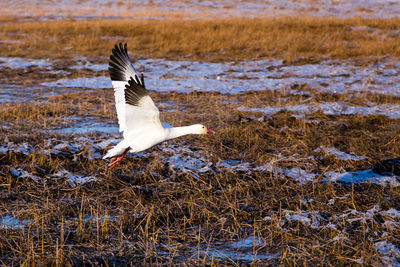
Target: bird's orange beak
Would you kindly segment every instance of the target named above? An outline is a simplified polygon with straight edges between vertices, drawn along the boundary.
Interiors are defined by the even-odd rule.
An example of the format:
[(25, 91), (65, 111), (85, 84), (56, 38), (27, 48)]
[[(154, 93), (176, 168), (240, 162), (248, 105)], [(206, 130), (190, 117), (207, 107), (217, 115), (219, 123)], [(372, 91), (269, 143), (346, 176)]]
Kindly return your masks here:
[(206, 134), (214, 134), (216, 133), (212, 130), (207, 128)]

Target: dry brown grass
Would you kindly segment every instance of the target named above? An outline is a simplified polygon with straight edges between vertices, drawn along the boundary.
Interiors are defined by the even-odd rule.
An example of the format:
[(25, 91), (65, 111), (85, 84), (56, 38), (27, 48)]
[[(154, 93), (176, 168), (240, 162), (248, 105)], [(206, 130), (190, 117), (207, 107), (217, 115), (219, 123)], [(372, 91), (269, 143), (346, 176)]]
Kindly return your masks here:
[[(326, 171), (351, 171), (368, 169), (381, 159), (392, 158), (400, 155), (399, 121), (376, 115), (366, 116), (353, 115), (329, 116), (316, 112), (301, 119), (286, 111), (271, 115), (239, 111), (238, 106), (261, 107), (267, 103), (278, 105), (296, 105), (309, 98), (309, 104), (336, 101), (351, 103), (400, 103), (400, 98), (365, 93), (327, 94), (312, 91), (311, 97), (294, 95), (284, 91), (264, 91), (230, 95), (196, 92), (187, 94), (151, 92), (155, 102), (176, 101), (176, 111), (162, 113), (162, 120), (176, 126), (201, 122), (217, 132), (213, 137), (190, 136), (169, 142), (207, 155), (215, 171), (202, 173), (174, 171), (164, 159), (171, 155), (156, 147), (139, 157), (128, 156), (113, 172), (106, 169), (106, 162), (98, 158), (89, 158), (93, 144), (109, 138), (106, 134), (63, 134), (45, 130), (72, 126), (76, 118), (117, 125), (112, 88), (38, 98), (36, 103), (2, 103), (0, 107), (0, 146), (11, 144), (31, 147), (33, 151), (10, 151), (0, 154), (0, 219), (7, 215), (31, 222), (22, 229), (0, 228), (0, 262), (5, 265), (137, 265), (274, 265), (330, 265), (337, 266), (357, 264), (374, 265), (384, 264), (384, 255), (377, 254), (374, 243), (384, 240), (400, 246), (399, 220), (377, 213), (370, 218), (365, 214), (377, 204), (383, 210), (398, 209), (400, 198), (399, 187), (368, 184), (343, 184), (320, 181)], [(342, 58), (380, 56), (398, 56), (397, 37), (388, 34), (399, 25), (399, 20), (325, 19), (242, 19), (180, 22), (176, 21), (115, 21), (3, 22), (1, 39), (22, 40), (23, 44), (0, 43), (2, 55), (11, 56), (64, 58), (55, 64), (60, 69), (74, 64), (69, 57), (80, 56), (101, 57), (102, 64), (111, 47), (117, 40), (102, 40), (100, 36), (119, 36), (128, 41), (133, 53), (143, 56), (216, 60), (253, 59), (272, 56), (294, 61), (301, 59), (316, 60), (326, 56)], [(215, 166), (219, 160), (240, 160), (258, 166), (269, 163), (284, 170), (297, 167), (322, 175), (311, 182), (300, 184), (286, 175), (265, 171), (237, 171)], [(264, 254), (273, 256), (269, 258), (246, 260), (213, 257), (204, 253), (207, 247), (217, 247), (223, 251), (229, 242), (254, 235), (262, 242), (249, 247), (248, 255)], [(3, 80), (21, 87), (37, 86), (40, 82), (59, 79), (62, 75), (47, 74), (39, 68), (32, 67), (20, 74), (7, 67), (0, 71)], [(323, 145), (337, 148), (342, 151), (369, 157), (359, 161), (345, 161), (313, 151)], [(314, 228), (299, 221), (285, 219), (290, 212), (305, 212), (321, 215), (320, 226)], [(74, 174), (97, 177), (98, 181), (71, 187), (66, 178), (53, 175), (63, 169)], [(61, 153), (51, 152), (50, 142), (82, 146), (78, 149), (60, 148)], [(28, 177), (17, 177), (11, 173), (17, 167), (37, 176), (37, 182)], [(363, 25), (379, 29), (379, 34), (350, 30), (350, 27)], [(81, 70), (69, 76), (74, 77), (105, 74)], [(361, 214), (343, 216), (346, 210), (355, 210)], [(393, 228), (384, 224), (391, 220)], [(328, 227), (328, 222), (334, 224), (336, 228)]]
[[(398, 245), (399, 231), (382, 226), (384, 219), (378, 216), (363, 223), (358, 220), (352, 222), (339, 218), (346, 209), (354, 209), (365, 212), (377, 204), (384, 210), (394, 207), (400, 198), (398, 189), (367, 184), (350, 186), (316, 181), (299, 186), (293, 179), (268, 172), (233, 172), (223, 169), (214, 173), (196, 173), (197, 179), (190, 173), (173, 174), (167, 165), (160, 164), (161, 151), (138, 158), (127, 157), (113, 172), (106, 171), (106, 163), (99, 159), (90, 160), (81, 153), (75, 153), (67, 149), (61, 154), (44, 155), (38, 148), (46, 146), (47, 139), (76, 143), (75, 136), (47, 133), (35, 134), (42, 126), (41, 121), (64, 117), (74, 107), (78, 114), (96, 110), (91, 120), (115, 119), (112, 102), (96, 101), (102, 93), (74, 93), (48, 98), (49, 102), (32, 106), (4, 105), (1, 111), (4, 125), (18, 125), (21, 118), (28, 116), (33, 123), (0, 130), (0, 137), (16, 144), (26, 142), (35, 146), (36, 150), (29, 154), (10, 152), (0, 155), (0, 174), (1, 194), (0, 215), (11, 214), (18, 219), (30, 219), (30, 224), (24, 229), (0, 229), (0, 254), (3, 264), (51, 264), (61, 266), (67, 264), (97, 264), (172, 265), (176, 264), (207, 265), (231, 264), (235, 266), (252, 262), (242, 260), (214, 258), (198, 252), (221, 241), (229, 241), (248, 236), (257, 236), (263, 244), (250, 249), (250, 254), (273, 254), (277, 256), (253, 261), (255, 265), (290, 265), (313, 264), (340, 265), (352, 264), (361, 258), (364, 264), (378, 264), (382, 261), (376, 254), (371, 240), (382, 240), (381, 234), (387, 233), (385, 239)], [(342, 161), (327, 157), (315, 161), (305, 160), (317, 146), (331, 144), (341, 150), (377, 158), (399, 154), (400, 141), (394, 128), (399, 122), (378, 116), (327, 116), (317, 113), (308, 117), (325, 123), (304, 123), (285, 111), (274, 115), (266, 121), (239, 120), (239, 116), (262, 115), (235, 111), (236, 106), (226, 101), (252, 102), (253, 94), (223, 95), (214, 93), (168, 94), (168, 100), (176, 101), (185, 110), (162, 114), (164, 119), (175, 126), (202, 120), (218, 132), (217, 136), (200, 138), (194, 136), (174, 141), (212, 154), (214, 159), (239, 159), (260, 164), (271, 161), (278, 153), (297, 155), (298, 161), (281, 161), (276, 164), (283, 168), (313, 166), (313, 171), (368, 168), (370, 161)], [(319, 213), (337, 224), (337, 229), (325, 227), (313, 229), (297, 221), (285, 222), (287, 210)], [(43, 178), (61, 169), (84, 175), (95, 175), (99, 181), (71, 188), (64, 178)], [(10, 170), (19, 167), (42, 178), (39, 183), (27, 178), (17, 178), (10, 174)], [(259, 101), (274, 102), (280, 95), (276, 92), (261, 92), (257, 94)], [(165, 100), (165, 95), (153, 93), (155, 102)], [(347, 238), (331, 241), (342, 233)], [(107, 90), (106, 97), (112, 98), (112, 90)], [(57, 122), (47, 127), (57, 127)], [(336, 204), (328, 204), (332, 198)], [(212, 109), (213, 113), (203, 112)]]
[(178, 59), (187, 59), (221, 61), (229, 61), (247, 59), (257, 59), (269, 57), (281, 58), (293, 62), (304, 60), (318, 60), (324, 58), (364, 58), (400, 55), (400, 36), (394, 31), (400, 27), (400, 19), (367, 19), (355, 18), (349, 19), (327, 18), (298, 18), (285, 17), (281, 18), (259, 18), (249, 19), (243, 18), (183, 21), (179, 20), (157, 20), (153, 21), (121, 20), (59, 21), (45, 22), (37, 21), (31, 22), (3, 21), (0, 34), (0, 40), (22, 41), (22, 44), (14, 44), (0, 43), (1, 55), (31, 57), (50, 57), (86, 56), (103, 57), (109, 54), (109, 48), (119, 41), (128, 41), (130, 50), (133, 54), (145, 57), (164, 57)]

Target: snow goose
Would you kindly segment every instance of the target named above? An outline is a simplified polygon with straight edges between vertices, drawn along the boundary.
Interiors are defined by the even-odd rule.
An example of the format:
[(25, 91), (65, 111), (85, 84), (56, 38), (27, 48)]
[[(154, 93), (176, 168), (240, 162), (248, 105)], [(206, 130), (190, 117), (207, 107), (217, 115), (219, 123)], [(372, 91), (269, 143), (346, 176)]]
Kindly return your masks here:
[(190, 134), (212, 134), (214, 132), (203, 125), (197, 124), (181, 127), (173, 127), (165, 123), (161, 123), (159, 119), (159, 112), (145, 87), (143, 73), (139, 76), (129, 58), (127, 50), (127, 44), (123, 45), (121, 43), (112, 50), (109, 63), (109, 72), (114, 90), (115, 102), (120, 131), (123, 131), (123, 140), (107, 152), (103, 159), (112, 158), (108, 166), (112, 168), (119, 164), (126, 153), (130, 152), (134, 153), (143, 151), (155, 145), (167, 140)]

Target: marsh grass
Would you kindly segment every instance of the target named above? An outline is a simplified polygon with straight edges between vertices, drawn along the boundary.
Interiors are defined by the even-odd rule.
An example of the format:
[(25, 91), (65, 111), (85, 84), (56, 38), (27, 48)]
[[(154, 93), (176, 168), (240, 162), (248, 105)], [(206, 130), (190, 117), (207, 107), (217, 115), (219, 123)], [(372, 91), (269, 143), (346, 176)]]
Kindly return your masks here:
[[(398, 187), (369, 184), (345, 184), (323, 181), (323, 174), (329, 171), (356, 171), (369, 169), (381, 160), (398, 156), (400, 152), (399, 120), (377, 115), (350, 115), (330, 116), (317, 112), (302, 117), (284, 110), (272, 115), (240, 111), (239, 106), (255, 107), (341, 102), (348, 104), (362, 104), (371, 101), (381, 104), (400, 103), (400, 98), (363, 92), (357, 93), (329, 94), (298, 86), (292, 89), (309, 92), (307, 96), (291, 95), (290, 90), (249, 92), (233, 95), (207, 92), (177, 93), (150, 93), (156, 103), (176, 103), (176, 107), (161, 109), (161, 120), (176, 126), (201, 122), (218, 133), (213, 137), (190, 136), (169, 142), (204, 154), (216, 171), (202, 172), (178, 172), (165, 161), (169, 155), (158, 146), (137, 157), (130, 155), (114, 170), (108, 171), (104, 160), (90, 157), (92, 144), (116, 137), (101, 133), (71, 134), (52, 131), (61, 127), (71, 127), (79, 120), (117, 125), (112, 89), (73, 92), (52, 96), (41, 96), (31, 102), (3, 102), (0, 107), (0, 145), (32, 146), (31, 152), (12, 150), (0, 154), (0, 218), (9, 215), (27, 223), (19, 228), (0, 227), (0, 260), (3, 265), (169, 265), (231, 265), (235, 266), (248, 265), (379, 265), (387, 263), (384, 255), (377, 253), (374, 243), (387, 240), (399, 248), (400, 233), (398, 219), (379, 213), (368, 216), (368, 211), (379, 205), (381, 210), (398, 209), (400, 196)], [(377, 20), (318, 18), (277, 18), (273, 19), (237, 19), (196, 21), (89, 21), (23, 22), (2, 19), (1, 38), (24, 41), (20, 44), (0, 43), (0, 53), (5, 56), (50, 57), (56, 60), (55, 68), (62, 70), (73, 64), (73, 56), (88, 56), (94, 62), (105, 63), (104, 57), (116, 41), (100, 38), (106, 36), (121, 36), (135, 55), (187, 59), (223, 61), (277, 57), (296, 64), (318, 60), (329, 56), (336, 58), (358, 58), (362, 61), (374, 60), (374, 56), (398, 56), (398, 36), (389, 34), (398, 27), (399, 19)], [(270, 171), (238, 171), (216, 166), (222, 160), (239, 160), (258, 167), (267, 164), (284, 169), (299, 168), (319, 174), (312, 182), (300, 183), (284, 174)], [(39, 68), (32, 67), (25, 70), (1, 69), (1, 80), (24, 87), (62, 78), (61, 74), (47, 74)], [(341, 151), (368, 157), (358, 161), (347, 161), (313, 151), (320, 146), (335, 147)], [(97, 181), (72, 185), (68, 181), (68, 174), (97, 177)], [(66, 146), (53, 153), (48, 143), (64, 143), (82, 146), (76, 151)], [(230, 244), (248, 237), (258, 238), (247, 247), (232, 248)], [(308, 222), (287, 219), (303, 212), (315, 215)], [(78, 69), (71, 77), (105, 74)], [(377, 34), (350, 29), (359, 25), (376, 29)], [(33, 175), (25, 178), (12, 173), (19, 168)], [(247, 258), (236, 257), (228, 252), (236, 251)], [(69, 171), (67, 175), (55, 175), (63, 170)], [(227, 257), (217, 257), (216, 250)], [(107, 148), (99, 150), (102, 156)]]
[(145, 57), (161, 57), (165, 58), (216, 61), (231, 61), (248, 59), (281, 58), (290, 63), (298, 63), (314, 61), (329, 58), (362, 58), (373, 61), (375, 57), (391, 56), (398, 57), (400, 53), (398, 44), (400, 38), (396, 31), (400, 25), (400, 19), (363, 19), (315, 18), (309, 17), (301, 18), (281, 17), (279, 18), (246, 18), (191, 20), (186, 21), (178, 20), (101, 20), (73, 21), (67, 20), (46, 22), (42, 21), (24, 22), (3, 20), (0, 34), (0, 40), (22, 41), (14, 44), (0, 43), (1, 53), (8, 56), (37, 57), (56, 57), (61, 58), (79, 56), (102, 57), (109, 53), (109, 49), (118, 41), (128, 42), (131, 53)]
[[(103, 93), (107, 99), (112, 97), (112, 89), (99, 93), (74, 93), (48, 98), (48, 103), (2, 105), (1, 120), (11, 128), (1, 130), (0, 137), (16, 144), (26, 142), (37, 147), (31, 154), (25, 154), (11, 151), (0, 156), (1, 172), (1, 194), (0, 215), (10, 214), (21, 220), (30, 220), (23, 229), (1, 229), (0, 242), (1, 260), (6, 265), (19, 263), (32, 264), (36, 263), (57, 265), (74, 264), (103, 264), (200, 265), (283, 264), (288, 265), (317, 263), (331, 265), (353, 264), (361, 259), (366, 264), (379, 264), (381, 260), (374, 250), (372, 240), (382, 240), (381, 234), (386, 233), (385, 239), (395, 244), (400, 231), (383, 225), (385, 218), (377, 216), (372, 220), (366, 219), (365, 223), (340, 219), (345, 210), (354, 209), (365, 212), (378, 204), (383, 211), (395, 206), (400, 196), (397, 188), (366, 184), (350, 186), (316, 181), (299, 185), (294, 179), (269, 172), (233, 172), (224, 168), (214, 173), (174, 173), (167, 165), (160, 163), (162, 151), (137, 158), (127, 157), (114, 171), (107, 171), (105, 161), (85, 157), (85, 151), (76, 155), (67, 149), (63, 154), (44, 155), (39, 148), (46, 147), (47, 140), (69, 140), (73, 143), (78, 136), (39, 131), (45, 120), (48, 128), (59, 127), (65, 116), (91, 113), (93, 121), (116, 120), (112, 101), (97, 101)], [(212, 162), (221, 159), (239, 159), (260, 165), (270, 162), (282, 168), (302, 167), (307, 170), (321, 173), (332, 170), (355, 170), (371, 168), (375, 160), (400, 154), (396, 128), (399, 121), (379, 116), (329, 116), (319, 113), (308, 115), (308, 119), (325, 123), (307, 122), (295, 118), (292, 113), (284, 111), (271, 116), (266, 120), (256, 120), (264, 114), (235, 111), (239, 105), (231, 101), (251, 104), (255, 96), (251, 93), (232, 95), (196, 92), (188, 94), (170, 94), (167, 101), (176, 101), (183, 110), (163, 113), (163, 119), (176, 126), (201, 120), (218, 133), (215, 137), (191, 137), (171, 142), (182, 142), (213, 156)], [(245, 260), (214, 257), (215, 245), (223, 253), (228, 245), (237, 239), (256, 236), (261, 241), (238, 253), (253, 255), (271, 255), (265, 258)], [(334, 219), (337, 228), (324, 227), (314, 229), (298, 221), (286, 221), (289, 212), (305, 211)], [(334, 146), (341, 150), (367, 156), (370, 160), (354, 161), (343, 161), (317, 154), (312, 151), (321, 145)], [(64, 177), (51, 176), (62, 169), (88, 176), (96, 176), (99, 181), (71, 187)], [(259, 101), (273, 102), (282, 97), (279, 92), (258, 92), (257, 97)], [(37, 181), (12, 175), (11, 169), (21, 168), (41, 178)], [(277, 160), (277, 154), (296, 155), (297, 159)], [(152, 97), (157, 102), (162, 102), (167, 95), (153, 92)], [(294, 104), (303, 100), (294, 98), (287, 101)], [(22, 118), (29, 120), (29, 124), (20, 124)], [(312, 161), (307, 157), (313, 154), (316, 158)], [(324, 96), (316, 94), (318, 99), (325, 100)], [(106, 136), (97, 136), (100, 142)]]

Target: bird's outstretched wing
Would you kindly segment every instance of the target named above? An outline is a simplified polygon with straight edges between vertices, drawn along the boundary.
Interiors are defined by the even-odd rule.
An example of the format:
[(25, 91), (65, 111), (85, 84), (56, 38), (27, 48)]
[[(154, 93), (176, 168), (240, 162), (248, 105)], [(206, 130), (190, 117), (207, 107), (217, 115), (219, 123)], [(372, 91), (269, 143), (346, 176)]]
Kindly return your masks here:
[(142, 84), (136, 81), (140, 78), (135, 79), (131, 78), (126, 86), (125, 91), (125, 98), (126, 104), (125, 108), (126, 132), (124, 132), (124, 135), (129, 135), (136, 132), (149, 131), (156, 129), (162, 128), (159, 118), (159, 110), (155, 105), (144, 86), (143, 75), (141, 77)]
[(159, 118), (159, 111), (149, 95), (145, 87), (143, 75), (139, 75), (136, 71), (129, 58), (126, 44), (123, 46), (121, 42), (120, 44), (115, 46), (110, 57), (109, 66), (109, 70), (110, 76), (114, 90), (116, 108), (120, 127), (120, 131), (123, 131), (125, 136), (129, 133), (142, 130), (149, 127), (162, 127)]

